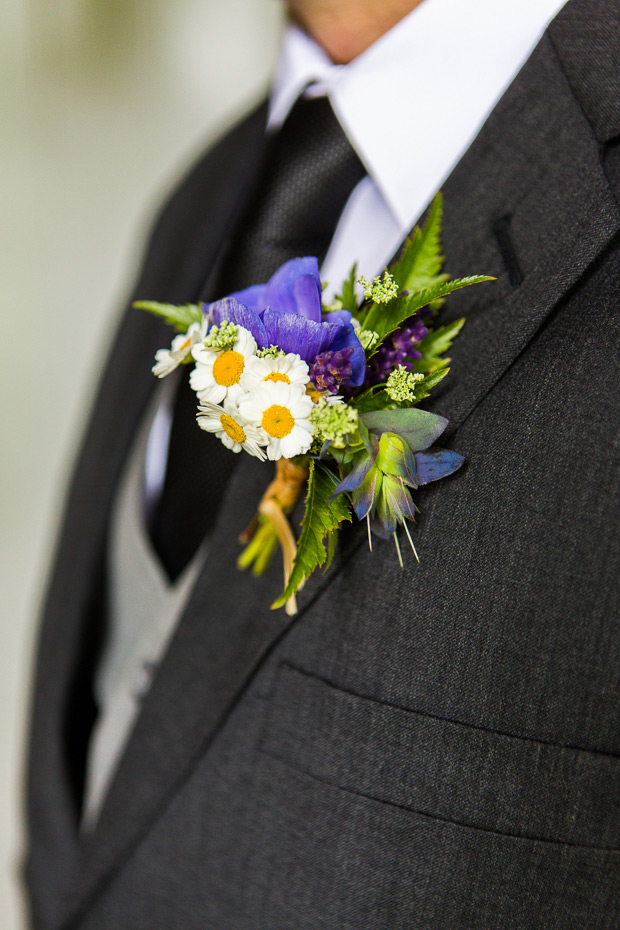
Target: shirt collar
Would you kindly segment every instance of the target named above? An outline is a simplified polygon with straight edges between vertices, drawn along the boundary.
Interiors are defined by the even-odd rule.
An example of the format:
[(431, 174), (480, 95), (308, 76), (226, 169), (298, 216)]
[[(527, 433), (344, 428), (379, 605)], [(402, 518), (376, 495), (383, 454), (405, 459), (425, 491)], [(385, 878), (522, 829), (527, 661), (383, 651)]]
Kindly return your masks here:
[(296, 25), (289, 24), (285, 31), (270, 100), (268, 123), (268, 130), (275, 131), (281, 126), (296, 101), (310, 84), (316, 87), (331, 86), (336, 74), (346, 66), (334, 65), (321, 47)]
[(426, 0), (348, 65), (334, 65), (323, 50), (297, 26), (291, 24), (286, 29), (271, 98), (268, 130), (278, 129), (300, 94), (329, 96), (335, 112), (351, 142), (397, 221), (406, 229), (416, 221), (427, 202), (420, 203), (420, 190), (439, 188), (453, 167), (454, 156), (461, 157), (499, 98), (531, 52), (551, 18), (564, 4), (565, 0), (502, 0), (498, 16), (498, 0)]

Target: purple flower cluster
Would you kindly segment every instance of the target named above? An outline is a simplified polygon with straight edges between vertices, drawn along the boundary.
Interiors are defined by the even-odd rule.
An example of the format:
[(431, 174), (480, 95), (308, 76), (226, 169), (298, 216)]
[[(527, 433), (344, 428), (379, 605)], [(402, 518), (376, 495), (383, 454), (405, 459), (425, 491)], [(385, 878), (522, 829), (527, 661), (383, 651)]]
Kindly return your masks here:
[(412, 317), (389, 338), (385, 340), (372, 360), (366, 380), (368, 386), (384, 382), (392, 371), (400, 365), (408, 371), (412, 369), (414, 361), (422, 357), (417, 348), (429, 331), (421, 316), (428, 315), (423, 311), (418, 315)]
[(351, 379), (352, 371), (351, 358), (353, 354), (353, 347), (346, 347), (338, 351), (329, 351), (319, 354), (310, 368), (310, 380), (319, 391), (325, 391), (336, 395), (342, 382)]

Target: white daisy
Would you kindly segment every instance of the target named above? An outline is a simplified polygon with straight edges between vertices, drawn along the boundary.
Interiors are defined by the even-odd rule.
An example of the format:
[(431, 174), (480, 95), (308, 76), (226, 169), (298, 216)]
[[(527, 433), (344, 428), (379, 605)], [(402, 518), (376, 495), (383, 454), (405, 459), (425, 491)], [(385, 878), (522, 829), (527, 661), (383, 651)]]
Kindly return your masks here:
[(204, 340), (208, 324), (207, 318), (203, 317), (202, 321), (191, 323), (186, 333), (177, 335), (172, 341), (170, 349), (160, 349), (155, 354), (156, 363), (151, 370), (157, 377), (162, 378), (174, 371), (183, 361), (189, 357), (193, 347)]
[(225, 446), (235, 452), (239, 452), (243, 449), (261, 460), (265, 459), (265, 453), (260, 446), (265, 444), (261, 432), (241, 415), (238, 408), (231, 400), (227, 399), (222, 406), (210, 403), (199, 405), (198, 410), (197, 422), (202, 429), (214, 433), (222, 442)]
[(196, 392), (201, 403), (218, 404), (230, 395), (231, 399), (235, 399), (243, 393), (239, 385), (247, 360), (256, 353), (257, 345), (251, 333), (243, 327), (238, 327), (237, 337), (232, 347), (219, 351), (207, 347), (202, 343), (193, 347), (192, 352), (196, 365), (190, 376), (191, 387)]
[(309, 380), (309, 368), (306, 362), (301, 359), (299, 355), (293, 353), (289, 353), (279, 357), (267, 356), (253, 356), (247, 360), (241, 383), (246, 390), (251, 391), (261, 382), (280, 382), (286, 384), (297, 384), (305, 388)]
[(262, 381), (253, 390), (239, 400), (239, 412), (250, 422), (261, 429), (267, 443), (267, 455), (270, 460), (277, 460), (282, 457), (290, 458), (308, 451), (313, 439), (313, 429), (309, 419), (309, 414), (313, 407), (313, 401), (305, 392), (304, 387), (297, 384), (289, 384), (278, 381)]

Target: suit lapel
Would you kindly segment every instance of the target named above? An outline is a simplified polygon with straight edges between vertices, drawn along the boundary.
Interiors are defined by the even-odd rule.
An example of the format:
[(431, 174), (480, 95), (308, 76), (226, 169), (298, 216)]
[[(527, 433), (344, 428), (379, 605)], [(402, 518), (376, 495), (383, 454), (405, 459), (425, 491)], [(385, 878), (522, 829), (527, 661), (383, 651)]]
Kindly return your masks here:
[[(469, 322), (453, 349), (453, 373), (431, 404), (451, 419), (452, 432), (466, 419), (530, 341), (550, 313), (595, 260), (620, 227), (620, 215), (600, 167), (596, 140), (559, 62), (550, 38), (546, 36), (445, 186), (445, 242), (449, 271), (454, 275), (482, 272), (497, 274), (498, 282), (458, 293), (448, 305), (446, 319), (466, 313)], [(228, 486), (216, 526), (209, 554), (190, 601), (147, 700), (103, 810), (98, 830), (83, 846), (81, 865), (67, 911), (76, 920), (114, 875), (164, 807), (172, 799), (218, 733), (261, 662), (292, 624), (283, 611), (270, 612), (268, 606), (279, 584), (279, 565), (259, 579), (236, 572), (237, 534), (249, 520), (270, 477), (270, 466), (245, 457)], [(302, 594), (298, 623), (313, 601), (337, 573), (342, 560), (338, 557), (327, 576), (312, 579)]]
[(452, 348), (452, 372), (434, 394), (428, 409), (440, 411), (450, 419), (448, 436), (466, 419), (520, 354), (550, 314), (602, 252), (620, 228), (620, 211), (601, 165), (598, 142), (573, 93), (549, 36), (545, 37), (443, 189), (446, 207), (444, 244), (451, 275), (482, 273), (496, 275), (498, 280), (456, 293), (446, 306), (445, 321), (464, 315), (468, 321)]

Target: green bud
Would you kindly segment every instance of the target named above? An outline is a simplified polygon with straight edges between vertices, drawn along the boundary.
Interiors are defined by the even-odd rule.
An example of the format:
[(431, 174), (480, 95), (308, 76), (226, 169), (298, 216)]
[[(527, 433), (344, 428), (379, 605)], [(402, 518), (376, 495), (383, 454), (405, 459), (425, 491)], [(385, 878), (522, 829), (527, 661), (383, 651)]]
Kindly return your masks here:
[(322, 397), (310, 413), (310, 420), (313, 426), (315, 434), (315, 440), (321, 445), (325, 442), (331, 442), (334, 448), (339, 449), (345, 448), (349, 436), (357, 430), (358, 422), (358, 414), (356, 410), (345, 403), (330, 404)]
[(402, 365), (400, 365), (391, 372), (386, 382), (386, 391), (391, 399), (397, 402), (405, 402), (414, 400), (415, 396), (415, 387), (416, 383), (424, 379), (424, 375), (407, 371)]
[(343, 309), (343, 305), (341, 299), (336, 298), (329, 304), (323, 304), (323, 312), (328, 313), (338, 311)]
[(401, 436), (390, 432), (385, 432), (380, 435), (379, 450), (376, 460), (376, 466), (385, 474), (401, 479), (406, 483), (415, 485), (417, 482), (415, 460), (407, 443)]
[(238, 331), (237, 325), (228, 321), (224, 321), (220, 326), (214, 325), (211, 327), (204, 341), (205, 348), (215, 351), (227, 350), (232, 348), (237, 339)]
[(386, 269), (383, 274), (382, 278), (378, 276), (374, 278), (372, 283), (362, 276), (358, 280), (364, 289), (365, 298), (371, 300), (379, 304), (386, 304), (399, 295), (399, 289), (397, 284), (390, 272)]
[(277, 346), (273, 345), (267, 348), (259, 349), (257, 352), (257, 357), (262, 358), (268, 357), (269, 358), (278, 358), (283, 357), (287, 354)]

